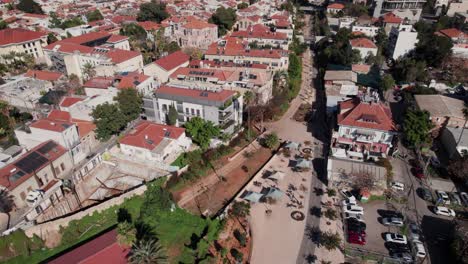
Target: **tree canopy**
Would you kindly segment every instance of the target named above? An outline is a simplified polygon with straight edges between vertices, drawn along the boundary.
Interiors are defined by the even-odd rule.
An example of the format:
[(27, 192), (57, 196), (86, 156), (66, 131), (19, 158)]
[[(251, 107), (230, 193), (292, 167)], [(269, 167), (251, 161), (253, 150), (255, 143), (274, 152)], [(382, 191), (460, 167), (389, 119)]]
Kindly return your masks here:
[(460, 158), (452, 161), (451, 161), (448, 167), (447, 168), (449, 173), (456, 178), (461, 181), (466, 182), (468, 181), (468, 156), (464, 156)]
[(8, 28), (8, 23), (7, 23), (3, 20), (0, 19), (0, 30), (2, 30)]
[(109, 104), (108, 102), (98, 105), (93, 110), (91, 115), (93, 118), (97, 128), (96, 129), (97, 137), (101, 140), (107, 140), (113, 135), (118, 133), (125, 127), (126, 123), (126, 119), (120, 110), (117, 104)]
[(185, 125), (186, 131), (193, 141), (197, 144), (203, 149), (208, 149), (211, 139), (218, 137), (221, 133), (220, 129), (216, 126), (210, 121), (206, 121), (199, 117), (195, 117), (186, 122)]
[(119, 108), (121, 112), (124, 116), (125, 123), (129, 122), (138, 118), (142, 110), (141, 106), (142, 104), (142, 99), (137, 90), (132, 88), (127, 88), (129, 89), (124, 89), (120, 90), (116, 97), (114, 98), (117, 102)]
[(218, 27), (218, 32), (220, 36), (226, 35), (227, 31), (231, 30), (236, 21), (236, 12), (233, 8), (229, 8), (219, 7), (209, 20), (210, 23), (215, 23)]
[(139, 25), (135, 23), (129, 23), (131, 24), (126, 24), (121, 28), (120, 33), (122, 35), (128, 36), (131, 40), (146, 40), (147, 36), (147, 33), (145, 29)]
[(26, 13), (40, 14), (44, 14), (44, 13), (40, 5), (34, 1), (32, 0), (20, 0), (18, 4), (16, 6), (17, 9), (22, 11)]
[(381, 89), (382, 91), (386, 91), (393, 88), (395, 85), (395, 81), (392, 76), (391, 74), (385, 74), (382, 78), (380, 84)]
[(245, 2), (241, 2), (243, 3), (239, 3), (237, 6), (237, 10), (238, 8), (239, 10), (247, 8), (249, 5), (249, 4)]
[(169, 108), (169, 110), (167, 116), (167, 120), (168, 125), (177, 125), (178, 113), (174, 105), (170, 105)]
[(413, 110), (408, 110), (405, 116), (403, 127), (404, 135), (406, 142), (412, 147), (419, 147), (430, 142), (430, 135), (429, 133), (433, 126), (430, 120), (430, 115), (427, 111)]
[(137, 20), (140, 21), (154, 21), (158, 23), (159, 23), (169, 17), (169, 15), (166, 10), (166, 5), (162, 3), (158, 3), (154, 1), (148, 3), (144, 3), (140, 5), (140, 10), (137, 16)]
[(425, 61), (417, 60), (413, 58), (408, 57), (404, 57), (397, 60), (391, 70), (392, 74), (396, 81), (401, 82), (409, 82), (422, 81), (420, 82), (426, 81), (427, 77), (427, 73), (426, 71), (427, 65)]
[(104, 19), (104, 18), (100, 11), (96, 9), (96, 10), (90, 12), (86, 14), (86, 16), (88, 23), (91, 22), (100, 20)]

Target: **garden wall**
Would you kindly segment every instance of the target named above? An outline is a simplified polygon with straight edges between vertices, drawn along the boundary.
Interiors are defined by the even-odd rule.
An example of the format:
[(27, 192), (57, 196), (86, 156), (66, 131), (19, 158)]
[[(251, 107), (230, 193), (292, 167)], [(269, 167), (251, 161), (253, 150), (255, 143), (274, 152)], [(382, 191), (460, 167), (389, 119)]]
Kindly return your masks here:
[(64, 227), (68, 226), (69, 222), (74, 220), (78, 220), (88, 215), (91, 215), (95, 212), (100, 212), (109, 208), (113, 206), (122, 204), (126, 198), (132, 197), (136, 195), (142, 195), (146, 191), (147, 187), (146, 185), (143, 185), (133, 190), (94, 206), (85, 210), (72, 215), (49, 222), (33, 226), (25, 230), (26, 235), (32, 238), (34, 234), (45, 240), (49, 234), (54, 233), (58, 233), (61, 226)]

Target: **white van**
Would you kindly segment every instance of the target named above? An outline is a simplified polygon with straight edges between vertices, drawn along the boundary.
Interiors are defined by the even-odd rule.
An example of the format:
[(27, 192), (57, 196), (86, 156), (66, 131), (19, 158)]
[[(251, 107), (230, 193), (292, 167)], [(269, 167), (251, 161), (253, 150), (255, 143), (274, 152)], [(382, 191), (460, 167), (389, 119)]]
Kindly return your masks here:
[(413, 246), (413, 253), (416, 258), (422, 258), (426, 257), (426, 253), (425, 248), (422, 242), (415, 240), (414, 240), (412, 244)]

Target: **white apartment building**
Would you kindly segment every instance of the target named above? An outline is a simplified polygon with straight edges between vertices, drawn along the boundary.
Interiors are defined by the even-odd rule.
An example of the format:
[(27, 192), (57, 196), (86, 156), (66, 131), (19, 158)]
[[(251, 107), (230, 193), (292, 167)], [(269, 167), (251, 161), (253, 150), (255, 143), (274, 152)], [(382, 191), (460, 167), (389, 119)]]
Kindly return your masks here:
[(394, 27), (391, 29), (389, 37), (389, 50), (394, 60), (398, 59), (398, 58), (407, 54), (415, 48), (418, 41), (418, 33), (414, 30), (412, 25), (400, 25), (398, 28)]
[(243, 96), (233, 91), (218, 89), (208, 90), (204, 88), (195, 89), (187, 87), (161, 86), (155, 92), (153, 98), (144, 98), (144, 106), (145, 114), (148, 120), (163, 124), (167, 124), (167, 115), (171, 106), (175, 107), (179, 115), (177, 121), (178, 125), (182, 125), (193, 117), (199, 117), (205, 120), (211, 121), (225, 132), (231, 134), (242, 124), (242, 116)]
[(6, 29), (0, 30), (0, 56), (8, 54), (11, 52), (24, 53), (32, 55), (36, 60), (43, 58), (44, 54), (43, 47), (47, 45), (47, 34), (43, 32), (37, 32), (21, 28), (14, 28), (12, 29), (8, 28)]

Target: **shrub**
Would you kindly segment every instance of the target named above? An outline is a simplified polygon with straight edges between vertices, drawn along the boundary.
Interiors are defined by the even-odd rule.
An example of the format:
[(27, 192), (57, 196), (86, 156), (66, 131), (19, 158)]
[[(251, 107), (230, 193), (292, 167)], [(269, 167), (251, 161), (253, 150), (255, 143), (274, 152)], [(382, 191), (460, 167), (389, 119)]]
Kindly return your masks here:
[(330, 208), (329, 208), (324, 212), (324, 216), (331, 220), (335, 220), (337, 217), (337, 212), (334, 210)]
[(231, 254), (236, 261), (236, 262), (241, 263), (242, 263), (243, 257), (243, 253), (240, 252), (236, 249), (234, 248), (230, 250)]
[(327, 189), (327, 193), (329, 197), (334, 197), (336, 194), (336, 190), (334, 189)]
[(243, 233), (238, 230), (240, 229), (235, 229), (234, 232), (234, 236), (239, 242), (242, 247), (245, 247), (246, 245), (246, 235)]

